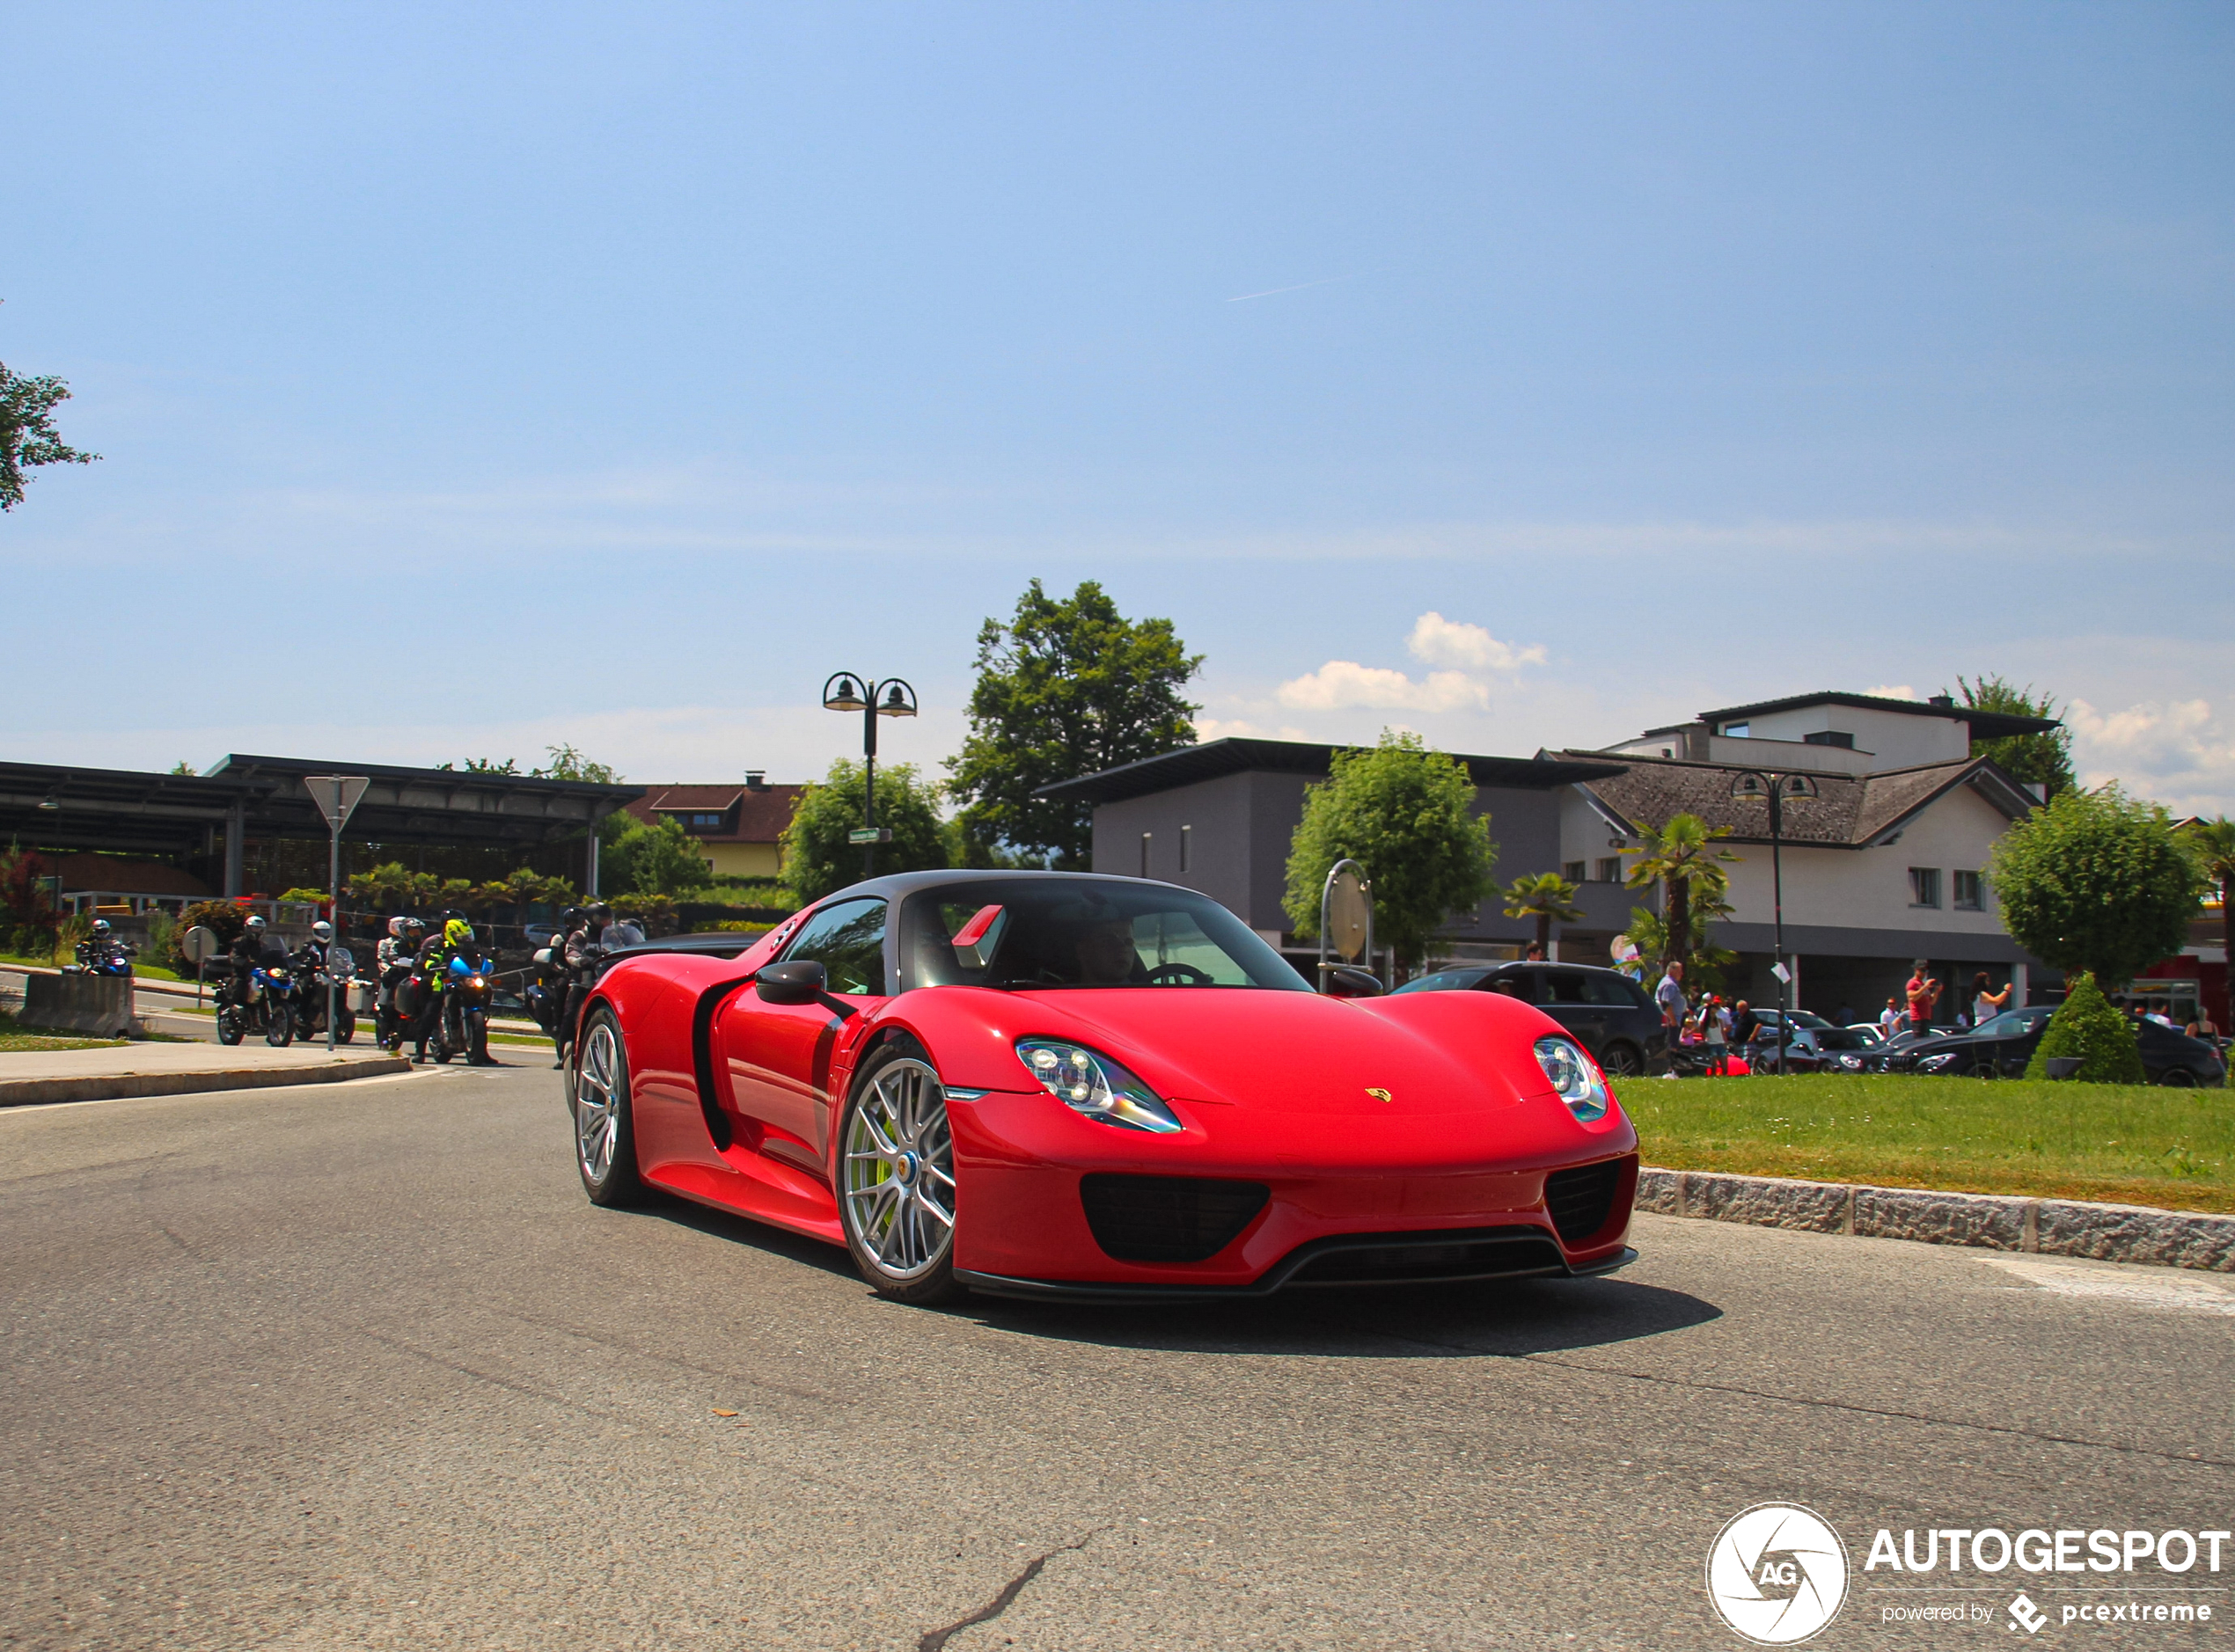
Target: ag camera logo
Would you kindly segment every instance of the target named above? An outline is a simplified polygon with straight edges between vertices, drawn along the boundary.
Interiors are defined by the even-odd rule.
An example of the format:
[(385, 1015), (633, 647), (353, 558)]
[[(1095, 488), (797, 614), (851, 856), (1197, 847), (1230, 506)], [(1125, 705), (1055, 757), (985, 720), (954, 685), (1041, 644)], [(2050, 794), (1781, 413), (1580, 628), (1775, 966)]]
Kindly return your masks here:
[(1711, 1549), (1706, 1569), (1706, 1590), (1719, 1616), (1733, 1632), (1760, 1645), (1782, 1646), (1802, 1642), (1820, 1632), (1836, 1618), (1848, 1590), (1849, 1566), (1845, 1546), (1827, 1522), (1804, 1506), (1770, 1502), (1739, 1513), (1720, 1530)]

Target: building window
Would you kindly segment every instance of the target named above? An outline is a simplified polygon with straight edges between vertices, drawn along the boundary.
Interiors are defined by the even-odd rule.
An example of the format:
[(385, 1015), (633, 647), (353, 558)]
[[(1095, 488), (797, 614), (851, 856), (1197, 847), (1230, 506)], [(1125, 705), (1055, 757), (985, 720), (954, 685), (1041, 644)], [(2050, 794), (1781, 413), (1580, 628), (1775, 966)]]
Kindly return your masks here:
[(1595, 881), (1603, 883), (1618, 883), (1623, 881), (1622, 862), (1619, 857), (1601, 858), (1597, 863), (1597, 877)]
[(1750, 737), (1750, 724), (1747, 722), (1726, 724), (1721, 732), (1726, 737), (1742, 738)]
[(687, 812), (670, 818), (678, 818), (685, 830), (696, 832), (720, 830), (724, 822), (725, 814), (718, 812)]
[(1955, 910), (1983, 910), (1981, 874), (1977, 872), (1959, 870), (1953, 873), (1953, 903)]
[(1941, 905), (1939, 868), (1910, 867), (1909, 871), (1911, 890), (1911, 906), (1938, 908)]
[(1564, 863), (1562, 875), (1567, 881), (1579, 884), (1586, 881), (1586, 864), (1583, 861)]
[(1139, 866), (1139, 875), (1145, 880), (1149, 876), (1150, 855), (1153, 833), (1144, 832), (1140, 836)]
[(1810, 733), (1804, 735), (1804, 742), (1814, 745), (1852, 749), (1855, 744), (1855, 735), (1847, 732), (1826, 730)]
[(1179, 858), (1179, 870), (1183, 874), (1191, 872), (1191, 825), (1183, 825), (1180, 830)]

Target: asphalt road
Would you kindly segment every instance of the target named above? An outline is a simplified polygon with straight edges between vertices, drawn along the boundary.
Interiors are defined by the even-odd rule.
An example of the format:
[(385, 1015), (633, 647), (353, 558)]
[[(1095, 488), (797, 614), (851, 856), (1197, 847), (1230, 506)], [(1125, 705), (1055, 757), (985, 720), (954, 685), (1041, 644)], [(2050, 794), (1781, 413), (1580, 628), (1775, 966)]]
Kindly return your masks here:
[[(0, 1647), (983, 1648), (1740, 1647), (1704, 1601), (1704, 1558), (1725, 1520), (1763, 1499), (1806, 1502), (1861, 1550), (1876, 1526), (2225, 1528), (2235, 1510), (2235, 1280), (1652, 1218), (1638, 1224), (1639, 1263), (1611, 1279), (1288, 1299), (1184, 1312), (978, 1304), (932, 1312), (877, 1302), (834, 1252), (679, 1203), (601, 1212), (578, 1193), (554, 1074), (530, 1065), (324, 1087), (16, 1110), (0, 1117), (0, 1258), (6, 1360), (0, 1481)], [(1883, 1572), (1864, 1575), (1819, 1646), (2013, 1645), (2009, 1627), (1881, 1626)], [(2214, 1644), (2235, 1613), (2224, 1592), (2210, 1631), (2153, 1628), (2102, 1644)]]

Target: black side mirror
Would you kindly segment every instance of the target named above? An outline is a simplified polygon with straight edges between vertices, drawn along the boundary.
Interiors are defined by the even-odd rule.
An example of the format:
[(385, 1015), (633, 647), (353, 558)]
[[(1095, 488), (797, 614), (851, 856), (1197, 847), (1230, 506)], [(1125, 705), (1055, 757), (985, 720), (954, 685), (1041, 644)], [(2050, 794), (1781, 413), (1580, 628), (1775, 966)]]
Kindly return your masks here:
[(829, 993), (827, 969), (820, 961), (795, 960), (764, 966), (754, 976), (756, 992), (763, 1001), (778, 1005), (803, 1005), (819, 1003), (843, 1019), (858, 1013), (857, 1007)]
[(1346, 998), (1369, 998), (1382, 995), (1385, 990), (1379, 979), (1367, 970), (1347, 966), (1335, 966), (1327, 969), (1324, 990), (1328, 996)]
[(754, 976), (757, 994), (764, 1002), (781, 1005), (803, 1005), (817, 1002), (828, 990), (827, 968), (819, 961), (798, 960), (766, 965)]

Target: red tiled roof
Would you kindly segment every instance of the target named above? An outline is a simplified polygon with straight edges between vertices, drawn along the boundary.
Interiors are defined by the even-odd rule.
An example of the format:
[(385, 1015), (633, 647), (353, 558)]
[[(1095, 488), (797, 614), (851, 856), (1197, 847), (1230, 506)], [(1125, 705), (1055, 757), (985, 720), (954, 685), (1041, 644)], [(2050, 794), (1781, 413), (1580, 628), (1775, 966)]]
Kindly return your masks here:
[(213, 893), (203, 881), (183, 870), (165, 863), (78, 852), (52, 858), (64, 892), (106, 892), (133, 895), (206, 897)]
[(692, 836), (707, 843), (776, 844), (790, 821), (804, 786), (800, 785), (770, 785), (757, 790), (735, 783), (723, 784), (653, 786), (641, 799), (624, 806), (632, 817), (651, 824), (663, 815), (681, 813), (727, 813), (734, 808), (737, 813), (734, 830), (724, 832), (692, 832)]

